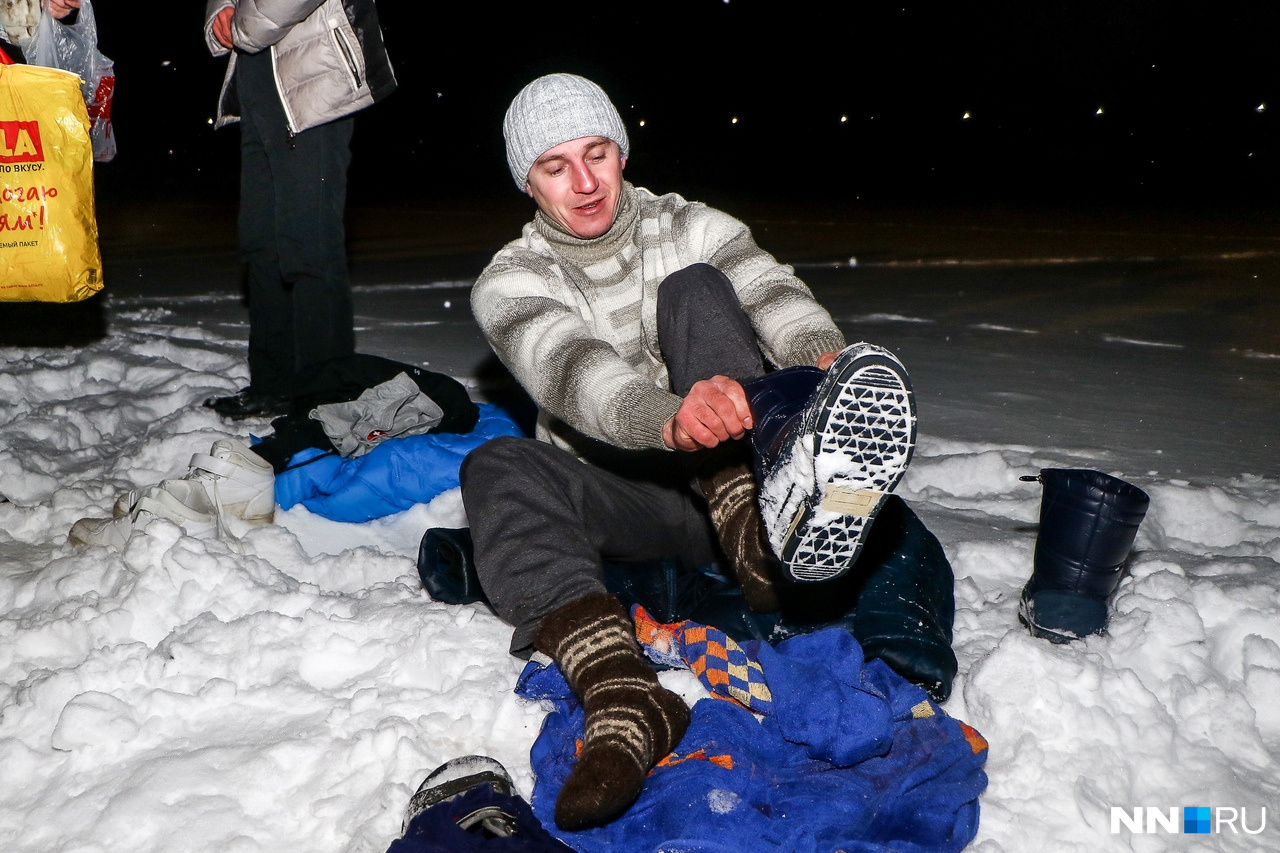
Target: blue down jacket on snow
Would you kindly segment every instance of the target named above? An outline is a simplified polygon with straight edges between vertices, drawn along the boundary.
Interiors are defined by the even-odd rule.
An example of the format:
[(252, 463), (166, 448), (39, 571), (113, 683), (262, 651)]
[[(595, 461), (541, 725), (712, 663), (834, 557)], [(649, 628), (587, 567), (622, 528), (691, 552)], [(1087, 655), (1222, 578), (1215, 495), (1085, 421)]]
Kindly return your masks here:
[(472, 431), (464, 434), (432, 433), (386, 440), (362, 457), (350, 458), (317, 449), (306, 450), (293, 455), (290, 470), (276, 475), (275, 482), (276, 501), (281, 508), (288, 509), (300, 503), (312, 512), (335, 521), (360, 523), (406, 510), (419, 503), (425, 504), (441, 493), (459, 486), (459, 469), (465, 456), (485, 441), (500, 435), (521, 436), (522, 432), (512, 418), (501, 409), (491, 404), (479, 404), (480, 418)]
[(738, 702), (706, 697), (694, 706), (691, 727), (674, 752), (653, 770), (639, 799), (621, 818), (603, 827), (576, 832), (554, 829), (555, 800), (573, 765), (583, 730), (583, 713), (557, 668), (529, 663), (516, 690), (525, 697), (551, 700), (554, 705), (530, 754), (537, 780), (531, 801), (536, 815), (555, 834), (581, 853), (737, 853), (774, 850), (789, 853), (956, 853), (977, 834), (980, 796), (986, 785), (986, 743), (975, 730), (946, 715), (928, 696), (877, 659), (866, 663), (854, 637), (842, 629), (826, 629), (786, 640), (775, 648), (754, 640), (741, 646), (760, 666), (769, 688), (768, 712), (759, 718)]

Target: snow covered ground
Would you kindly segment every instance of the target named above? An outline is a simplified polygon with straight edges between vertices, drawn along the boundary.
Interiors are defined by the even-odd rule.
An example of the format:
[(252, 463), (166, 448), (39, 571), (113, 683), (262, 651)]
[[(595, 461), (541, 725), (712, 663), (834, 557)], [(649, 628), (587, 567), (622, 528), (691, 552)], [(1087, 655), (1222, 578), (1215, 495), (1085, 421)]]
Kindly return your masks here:
[[(923, 437), (902, 491), (939, 535), (957, 571), (959, 678), (947, 710), (990, 740), (989, 781), (974, 851), (1280, 850), (1280, 356), (1274, 251), (1239, 257), (1212, 252), (1139, 259), (1115, 249), (1101, 257), (900, 255), (867, 259), (851, 244), (800, 270), (852, 339), (870, 339), (896, 350), (914, 375)], [(506, 654), (509, 629), (481, 607), (444, 606), (425, 597), (414, 570), (417, 544), (425, 528), (466, 523), (456, 491), (390, 519), (359, 525), (336, 524), (296, 508), (234, 543), (193, 539), (161, 521), (120, 551), (69, 546), (66, 532), (78, 517), (107, 514), (117, 492), (184, 473), (189, 457), (221, 437), (265, 430), (266, 422), (223, 423), (198, 401), (246, 383), (244, 309), (230, 292), (185, 284), (180, 288), (106, 296), (107, 336), (80, 348), (0, 347), (0, 354), (0, 692), (0, 848), (9, 853), (251, 853), (284, 849), (380, 853), (398, 833), (403, 805), (425, 773), (452, 756), (483, 752), (505, 763), (526, 795), (532, 784), (527, 755), (545, 710), (512, 695), (520, 664)], [(1098, 468), (1141, 485), (1153, 499), (1107, 635), (1062, 647), (1032, 639), (1016, 620), (1017, 594), (1030, 573), (1040, 490), (1018, 476), (1061, 465)], [(481, 398), (493, 390), (483, 345), (467, 310), (467, 281), (438, 281), (428, 273), (358, 289), (359, 348), (456, 375)], [(1111, 833), (1112, 807), (1234, 807), (1250, 830), (1206, 835)], [(663, 676), (690, 696), (698, 692), (691, 677)]]

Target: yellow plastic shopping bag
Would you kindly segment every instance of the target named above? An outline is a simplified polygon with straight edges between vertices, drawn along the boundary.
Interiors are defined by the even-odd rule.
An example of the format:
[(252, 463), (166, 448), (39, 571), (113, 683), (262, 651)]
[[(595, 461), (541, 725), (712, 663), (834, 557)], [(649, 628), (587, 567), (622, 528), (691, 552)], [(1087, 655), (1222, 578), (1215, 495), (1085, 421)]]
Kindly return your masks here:
[(62, 70), (28, 65), (0, 65), (0, 301), (74, 302), (91, 296), (103, 287), (94, 201), (93, 154), (87, 112), (78, 76)]

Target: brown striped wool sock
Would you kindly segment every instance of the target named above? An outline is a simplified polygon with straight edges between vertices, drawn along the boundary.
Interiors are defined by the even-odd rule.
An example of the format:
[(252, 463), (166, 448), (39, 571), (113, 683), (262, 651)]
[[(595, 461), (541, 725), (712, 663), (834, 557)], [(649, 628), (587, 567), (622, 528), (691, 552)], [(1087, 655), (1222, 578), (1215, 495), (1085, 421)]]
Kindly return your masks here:
[(771, 568), (778, 563), (765, 537), (764, 526), (758, 504), (758, 485), (753, 471), (749, 463), (738, 461), (698, 474), (696, 479), (700, 490), (708, 505), (712, 522), (721, 546), (739, 583), (748, 606), (754, 611), (767, 613), (779, 610), (781, 606), (776, 588), (771, 576)]
[(541, 619), (535, 634), (535, 646), (555, 660), (585, 711), (585, 734), (579, 759), (560, 792), (555, 809), (555, 823), (564, 831), (604, 825), (621, 815), (638, 798), (649, 770), (677, 744), (690, 723), (690, 710), (682, 698), (660, 685), (655, 672), (643, 659), (630, 620), (616, 597), (602, 592), (572, 601)]

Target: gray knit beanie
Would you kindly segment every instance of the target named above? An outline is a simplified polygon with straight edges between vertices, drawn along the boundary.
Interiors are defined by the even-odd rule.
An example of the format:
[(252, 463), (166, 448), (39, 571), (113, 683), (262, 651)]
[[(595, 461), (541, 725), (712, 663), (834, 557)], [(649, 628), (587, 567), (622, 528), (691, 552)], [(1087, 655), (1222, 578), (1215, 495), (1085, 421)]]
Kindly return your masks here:
[(515, 98), (506, 112), (503, 126), (508, 164), (517, 187), (524, 191), (530, 169), (538, 157), (557, 145), (582, 137), (601, 136), (618, 143), (622, 158), (628, 157), (629, 140), (621, 117), (603, 90), (591, 81), (573, 74), (559, 73), (541, 77), (528, 84)]

